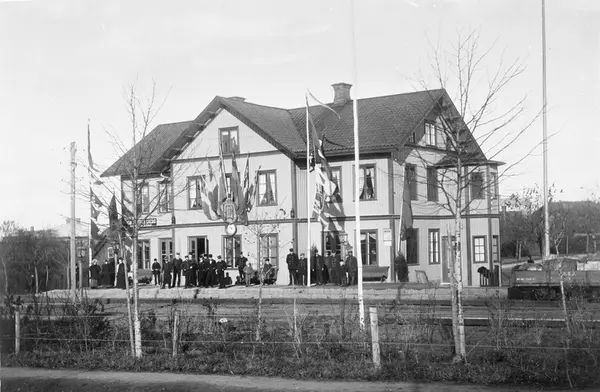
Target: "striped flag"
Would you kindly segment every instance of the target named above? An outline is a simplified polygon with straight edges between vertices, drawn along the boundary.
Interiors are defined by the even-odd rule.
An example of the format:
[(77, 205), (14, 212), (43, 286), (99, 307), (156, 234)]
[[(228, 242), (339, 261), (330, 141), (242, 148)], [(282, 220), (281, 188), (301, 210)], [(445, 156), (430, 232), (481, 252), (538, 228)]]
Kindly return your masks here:
[(219, 203), (217, 195), (218, 193), (218, 187), (213, 169), (209, 161), (207, 159), (208, 169), (208, 180), (206, 176), (202, 176), (200, 179), (201, 187), (201, 199), (202, 209), (208, 219), (212, 221), (220, 219), (220, 217), (217, 211)]

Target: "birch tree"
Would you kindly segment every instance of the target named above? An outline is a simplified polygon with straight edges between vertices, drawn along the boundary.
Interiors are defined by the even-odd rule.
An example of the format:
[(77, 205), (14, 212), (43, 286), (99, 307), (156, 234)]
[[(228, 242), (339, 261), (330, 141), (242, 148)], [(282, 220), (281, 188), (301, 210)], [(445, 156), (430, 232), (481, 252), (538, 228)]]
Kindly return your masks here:
[[(460, 33), (449, 51), (442, 50), (439, 45), (431, 45), (431, 69), (435, 85), (428, 84), (422, 75), (418, 80), (421, 88), (428, 90), (435, 105), (431, 114), (437, 118), (436, 131), (442, 135), (441, 160), (439, 154), (432, 157), (431, 149), (422, 148), (416, 140), (412, 150), (425, 166), (434, 168), (435, 186), (441, 193), (438, 200), (427, 195), (427, 200), (435, 202), (439, 209), (449, 212), (453, 216), (455, 241), (454, 258), (450, 261), (455, 362), (465, 361), (467, 355), (465, 338), (462, 294), (463, 288), (463, 267), (464, 263), (462, 229), (463, 218), (475, 200), (486, 195), (494, 198), (498, 196), (497, 185), (498, 181), (540, 144), (536, 144), (520, 159), (510, 164), (500, 173), (490, 169), (499, 162), (494, 162), (503, 152), (512, 147), (537, 119), (539, 112), (530, 119), (525, 119), (525, 109), (526, 97), (520, 97), (507, 104), (508, 88), (516, 83), (525, 70), (524, 62), (517, 60), (506, 63), (504, 53), (497, 62), (492, 57), (496, 44), (486, 48), (481, 46), (479, 32), (473, 31), (466, 34)], [(416, 181), (427, 183), (432, 181), (428, 170), (427, 178), (417, 176)], [(427, 129), (423, 138), (428, 138)], [(426, 139), (424, 145), (431, 144)]]

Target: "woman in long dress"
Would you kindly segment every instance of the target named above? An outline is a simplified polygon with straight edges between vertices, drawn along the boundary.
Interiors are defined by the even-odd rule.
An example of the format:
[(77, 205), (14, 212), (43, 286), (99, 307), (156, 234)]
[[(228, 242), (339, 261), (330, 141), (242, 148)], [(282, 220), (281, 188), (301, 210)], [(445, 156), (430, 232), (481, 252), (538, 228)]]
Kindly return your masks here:
[(94, 289), (98, 287), (101, 274), (101, 270), (100, 266), (97, 265), (97, 260), (93, 258), (92, 262), (92, 266), (90, 268), (90, 288)]
[(117, 288), (124, 289), (126, 288), (126, 284), (125, 279), (126, 279), (125, 270), (125, 266), (122, 258), (119, 258), (118, 262), (117, 277)]

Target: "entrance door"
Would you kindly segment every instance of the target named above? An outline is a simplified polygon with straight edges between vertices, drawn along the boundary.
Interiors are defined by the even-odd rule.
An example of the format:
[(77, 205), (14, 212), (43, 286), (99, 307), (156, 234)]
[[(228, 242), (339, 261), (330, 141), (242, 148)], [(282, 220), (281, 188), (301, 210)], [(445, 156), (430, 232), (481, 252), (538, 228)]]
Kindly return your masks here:
[(342, 245), (339, 236), (339, 232), (335, 232), (331, 231), (332, 232), (325, 232), (324, 234), (325, 250), (322, 255), (325, 256), (327, 251), (331, 251), (331, 254), (334, 255), (339, 251), (341, 255)]
[(455, 242), (455, 238), (456, 237), (452, 236), (452, 247), (448, 242), (448, 237), (443, 235), (442, 240), (442, 273), (441, 275), (443, 284), (451, 284), (451, 261), (455, 261), (455, 255), (453, 246)]
[(197, 260), (200, 255), (209, 253), (208, 240), (206, 237), (189, 237), (189, 244), (188, 249), (194, 259)]

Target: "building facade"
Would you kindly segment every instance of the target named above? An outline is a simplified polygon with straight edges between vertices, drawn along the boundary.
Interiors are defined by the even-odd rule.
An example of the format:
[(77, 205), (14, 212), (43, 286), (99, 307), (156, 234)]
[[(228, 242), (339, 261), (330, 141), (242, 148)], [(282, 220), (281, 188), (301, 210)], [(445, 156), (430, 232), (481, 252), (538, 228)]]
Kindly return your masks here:
[[(349, 84), (334, 84), (335, 97), (330, 106), (336, 113), (319, 106), (309, 107), (340, 193), (325, 208), (325, 224), (314, 218), (312, 207), (315, 193), (316, 174), (306, 166), (306, 108), (286, 109), (257, 105), (238, 97), (216, 97), (193, 121), (160, 125), (136, 146), (145, 158), (142, 185), (137, 204), (141, 224), (138, 251), (138, 267), (148, 270), (154, 259), (172, 258), (176, 254), (197, 256), (203, 253), (223, 256), (229, 266), (228, 272), (234, 281), (237, 274), (236, 259), (242, 251), (255, 269), (259, 260), (269, 259), (273, 265), (279, 267), (278, 284), (288, 284), (288, 276), (285, 257), (291, 247), (298, 253), (308, 253), (308, 244), (317, 247), (320, 253), (340, 251), (344, 255), (350, 248), (361, 253), (363, 264), (390, 267), (388, 281), (395, 281), (394, 257), (400, 250), (407, 256), (410, 281), (416, 281), (416, 270), (424, 271), (430, 280), (449, 284), (448, 267), (455, 222), (453, 213), (456, 203), (456, 177), (451, 174), (453, 166), (447, 136), (449, 98), (444, 90), (433, 90), (358, 100), (360, 139), (360, 163), (358, 168), (354, 164), (352, 105)], [(471, 136), (467, 135), (465, 140), (470, 141), (474, 159), (465, 162), (460, 194), (464, 283), (479, 286), (478, 270), (482, 265), (491, 270), (500, 257), (497, 168), (500, 163), (487, 160)], [(257, 190), (254, 205), (248, 216), (248, 225), (238, 224), (235, 235), (226, 234), (224, 221), (210, 221), (203, 211), (200, 188), (202, 179), (210, 176), (209, 167), (217, 171), (222, 148), (228, 182), (232, 167), (232, 151), (242, 174), (247, 163), (251, 179), (257, 174)], [(130, 150), (106, 171), (102, 176), (120, 176), (125, 204), (130, 202), (131, 178), (127, 166)], [(361, 226), (358, 245), (356, 239), (354, 190), (359, 188)], [(310, 240), (307, 218), (311, 215)], [(358, 170), (359, 185), (354, 179)]]

